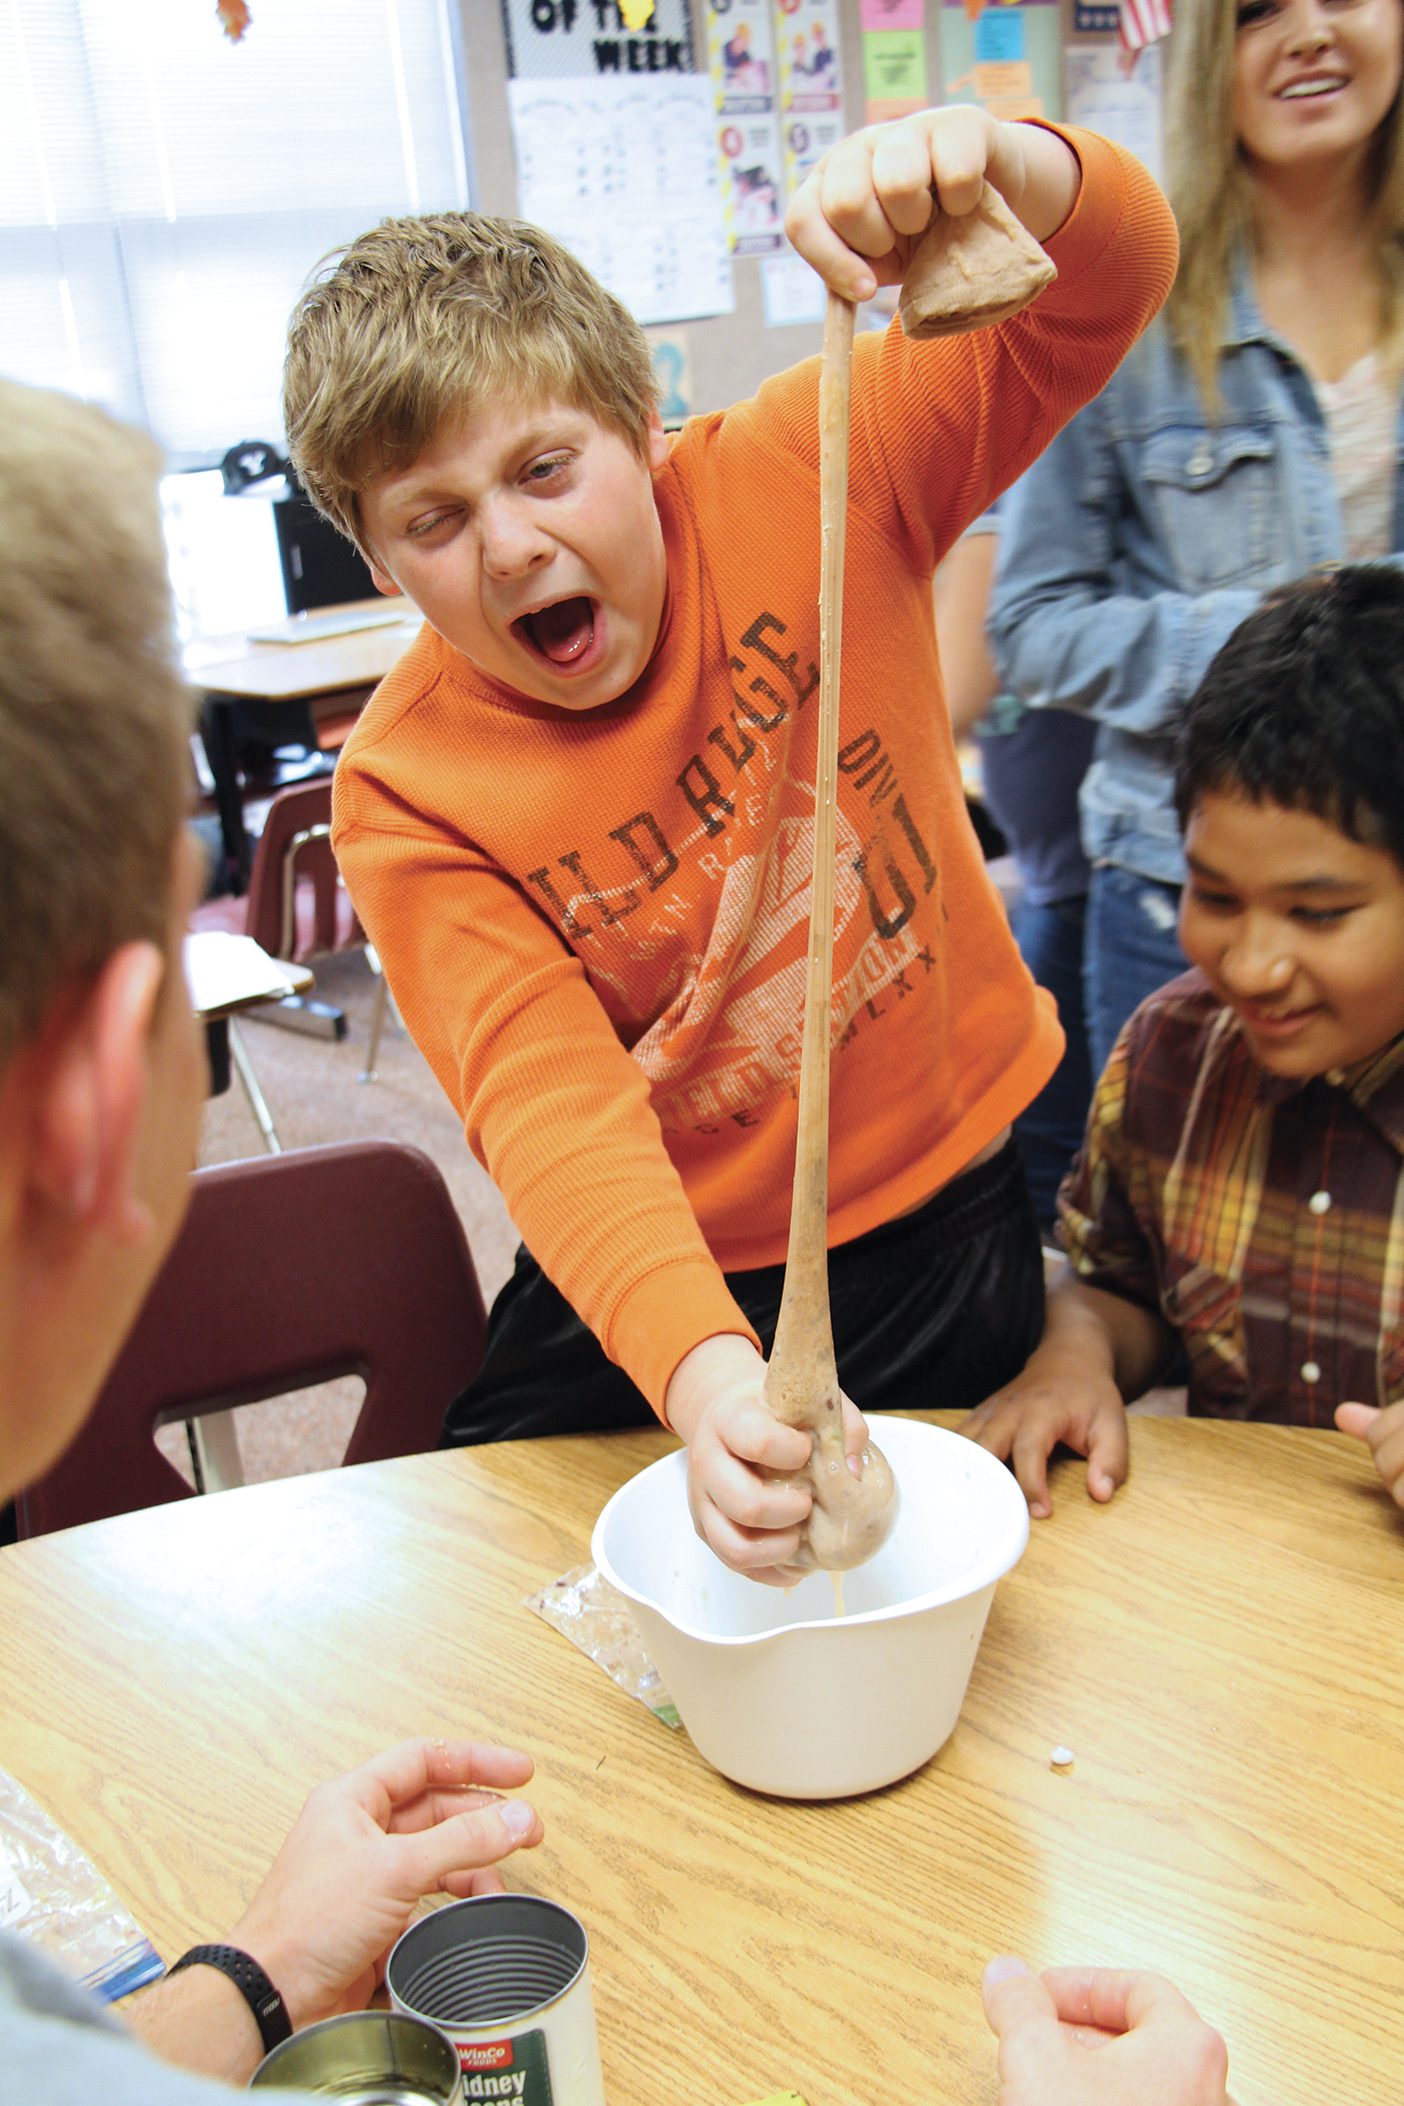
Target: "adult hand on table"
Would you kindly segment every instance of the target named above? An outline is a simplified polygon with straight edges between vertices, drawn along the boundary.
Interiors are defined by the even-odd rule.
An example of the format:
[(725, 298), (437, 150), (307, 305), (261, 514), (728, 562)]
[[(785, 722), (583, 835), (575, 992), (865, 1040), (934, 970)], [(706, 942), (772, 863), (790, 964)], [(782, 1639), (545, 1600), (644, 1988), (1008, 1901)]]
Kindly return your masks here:
[(1228, 2058), (1225, 2043), (1169, 1981), (1150, 1973), (1103, 1969), (1053, 1968), (1037, 1977), (1020, 1959), (999, 1958), (986, 1967), (983, 1990), (986, 2017), (999, 2039), (1000, 2106), (1147, 2106), (1233, 2106), (1226, 2089)]
[[(688, 1502), (697, 1533), (724, 1563), (753, 1580), (789, 1587), (805, 1574), (793, 1564), (813, 1500), (808, 1487), (781, 1479), (806, 1465), (814, 1436), (781, 1423), (762, 1399), (766, 1362), (749, 1340), (738, 1334), (719, 1334), (691, 1349), (674, 1372), (665, 1399), (666, 1420), (688, 1447)], [(848, 1398), (844, 1399), (845, 1446), (855, 1472), (867, 1437), (866, 1422)]]
[(421, 1898), (441, 1891), (457, 1897), (503, 1890), (497, 1863), (520, 1847), (534, 1847), (543, 1837), (541, 1821), (529, 1804), (498, 1796), (528, 1783), (535, 1766), (524, 1753), (487, 1744), (419, 1739), (405, 1742), (313, 1790), (243, 1918), (230, 1940), (258, 1960), (282, 1994), (294, 2027), (369, 2003), (393, 1943), (408, 1925)]
[(1383, 1408), (1375, 1407), (1358, 1402), (1345, 1402), (1336, 1408), (1335, 1422), (1339, 1430), (1367, 1443), (1372, 1453), (1379, 1476), (1397, 1505), (1404, 1507), (1404, 1400)]

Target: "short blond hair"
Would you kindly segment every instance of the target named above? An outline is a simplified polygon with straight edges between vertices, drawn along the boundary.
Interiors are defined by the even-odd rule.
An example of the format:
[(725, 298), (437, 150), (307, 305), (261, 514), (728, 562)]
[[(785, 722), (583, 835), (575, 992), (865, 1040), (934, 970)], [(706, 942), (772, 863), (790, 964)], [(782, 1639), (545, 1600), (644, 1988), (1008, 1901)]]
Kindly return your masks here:
[(156, 496), (157, 453), (149, 441), (72, 398), (0, 380), (0, 928), (0, 1076), (37, 1031), (57, 991), (96, 971), (125, 942), (146, 937), (166, 948), (176, 834), (190, 801), (190, 699), (175, 663), (168, 583)]
[(344, 248), (330, 253), (292, 314), (284, 379), (284, 422), (292, 462), (313, 503), (350, 539), (359, 540), (358, 495), (376, 475), (409, 466), (435, 436), (488, 402), (553, 398), (590, 412), (645, 459), (657, 392), (647, 341), (629, 312), (555, 239), (525, 222), (468, 213), (388, 219)]
[[(1237, 32), (1237, 0), (1176, 0), (1167, 92), (1167, 188), (1180, 231), (1180, 264), (1165, 312), (1171, 336), (1189, 365), (1208, 409), (1219, 407), (1218, 369), (1229, 308), (1235, 255), (1252, 237), (1252, 184), (1234, 132), (1232, 108)], [(1404, 362), (1404, 93), (1399, 92), (1375, 135), (1368, 175), (1386, 365), (1396, 372)]]

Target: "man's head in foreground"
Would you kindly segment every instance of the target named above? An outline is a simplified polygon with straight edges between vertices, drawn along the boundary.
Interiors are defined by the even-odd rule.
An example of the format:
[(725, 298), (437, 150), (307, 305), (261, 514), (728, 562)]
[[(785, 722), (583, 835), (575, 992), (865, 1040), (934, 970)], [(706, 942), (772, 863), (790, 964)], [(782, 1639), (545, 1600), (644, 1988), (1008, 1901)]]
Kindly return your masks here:
[(659, 635), (667, 589), (666, 559), (651, 477), (667, 458), (647, 342), (628, 312), (559, 243), (525, 223), (456, 213), (385, 221), (334, 257), (299, 303), (291, 320), (284, 386), (285, 422), (294, 466), (315, 503), (363, 550), (380, 590), (406, 594), (438, 633), (492, 681), (527, 699), (572, 711), (596, 709), (628, 692), (644, 672)]
[(157, 457), (148, 442), (71, 398), (0, 381), (0, 783), (0, 1167), (0, 1496), (8, 1496), (50, 1466), (80, 1424), (174, 1235), (183, 1211), (207, 1073), (180, 966), (180, 939), (195, 892), (198, 858), (183, 822), (189, 802), (189, 702), (175, 663), (156, 491)]
[(1179, 924), (1182, 947), (1235, 1014), (1257, 1060), (1275, 1075), (1303, 1080), (1363, 1061), (1404, 1032), (1404, 575), (1386, 566), (1361, 565), (1311, 575), (1269, 597), (1218, 652), (1188, 708), (1180, 743), (1175, 792), (1189, 869)]

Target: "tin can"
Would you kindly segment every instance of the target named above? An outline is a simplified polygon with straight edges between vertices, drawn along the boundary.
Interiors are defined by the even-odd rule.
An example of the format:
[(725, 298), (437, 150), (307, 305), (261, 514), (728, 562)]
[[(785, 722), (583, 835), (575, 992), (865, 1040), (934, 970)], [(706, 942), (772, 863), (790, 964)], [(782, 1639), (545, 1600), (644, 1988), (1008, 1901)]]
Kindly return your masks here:
[(536, 1896), (496, 1893), (444, 1905), (406, 1930), (390, 1954), (385, 1981), (396, 2009), (431, 2021), (447, 2034), (459, 2053), (463, 2101), (503, 2100), (514, 2106), (605, 2106), (585, 1928), (566, 1908)]
[(364, 2011), (347, 2013), (304, 2028), (273, 2049), (255, 2071), (248, 2088), (291, 2089), (334, 2097), (344, 2106), (460, 2106), (463, 2098), (457, 2050), (442, 2030), (428, 2021), (396, 2011)]

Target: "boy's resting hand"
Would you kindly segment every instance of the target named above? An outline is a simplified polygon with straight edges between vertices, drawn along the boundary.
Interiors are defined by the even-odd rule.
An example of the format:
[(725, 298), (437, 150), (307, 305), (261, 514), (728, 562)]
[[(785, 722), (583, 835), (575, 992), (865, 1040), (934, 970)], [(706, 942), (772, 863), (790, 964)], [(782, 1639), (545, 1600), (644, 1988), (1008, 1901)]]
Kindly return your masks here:
[(1339, 1430), (1369, 1444), (1379, 1476), (1397, 1504), (1404, 1508), (1404, 1400), (1381, 1409), (1358, 1402), (1345, 1402), (1336, 1408), (1335, 1421)]
[[(754, 1580), (789, 1587), (807, 1574), (792, 1565), (813, 1499), (808, 1487), (774, 1480), (805, 1467), (813, 1436), (779, 1422), (762, 1398), (766, 1362), (753, 1345), (739, 1334), (721, 1334), (703, 1341), (683, 1358), (670, 1381), (664, 1405), (668, 1423), (687, 1445), (689, 1506), (697, 1533), (724, 1563)], [(867, 1437), (866, 1425), (854, 1404), (844, 1398), (845, 1444), (850, 1458), (860, 1455)]]
[(861, 129), (823, 155), (796, 192), (786, 215), (786, 233), (795, 248), (837, 294), (858, 302), (870, 298), (880, 285), (900, 283), (914, 247), (937, 209), (957, 217), (973, 212), (987, 179), (1038, 242), (1046, 240), (1065, 223), (1077, 199), (1082, 175), (1076, 155), (1057, 134), (1030, 124), (1001, 122), (971, 104), (922, 111), (898, 120)]
[(1073, 1364), (1039, 1348), (1020, 1375), (973, 1410), (961, 1430), (1011, 1466), (1035, 1518), (1047, 1518), (1053, 1510), (1048, 1487), (1048, 1458), (1060, 1442), (1086, 1457), (1088, 1495), (1101, 1502), (1108, 1502), (1129, 1473), (1126, 1413), (1122, 1396), (1111, 1376), (1084, 1361)]
[(1020, 1961), (1008, 1958), (991, 1962), (985, 1973), (983, 1991), (986, 2017), (999, 2038), (1000, 2106), (1147, 2106), (1232, 2106), (1226, 2088), (1228, 2059), (1224, 2042), (1170, 1982), (1155, 1974), (1104, 1969), (1054, 1968), (1037, 1977)]

